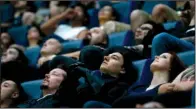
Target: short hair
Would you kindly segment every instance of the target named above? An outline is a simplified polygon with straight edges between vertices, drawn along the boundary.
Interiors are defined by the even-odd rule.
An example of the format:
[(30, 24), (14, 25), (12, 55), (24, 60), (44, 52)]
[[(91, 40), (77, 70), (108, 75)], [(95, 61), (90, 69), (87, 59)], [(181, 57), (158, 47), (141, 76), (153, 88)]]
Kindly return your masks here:
[(104, 55), (108, 55), (112, 53), (117, 52), (121, 54), (123, 56), (124, 60), (123, 66), (125, 70), (125, 74), (120, 74), (119, 79), (121, 81), (123, 81), (129, 83), (130, 85), (134, 83), (137, 80), (138, 76), (138, 75), (135, 68), (133, 66), (132, 61), (136, 60), (134, 58), (136, 55), (136, 53), (122, 46), (114, 46), (109, 48), (105, 51), (104, 50)]
[(28, 100), (27, 92), (26, 94), (24, 90), (23, 88), (24, 87), (22, 87), (20, 82), (14, 81), (16, 83), (16, 87), (19, 93), (19, 96), (16, 98), (14, 98), (12, 103), (10, 107), (15, 107), (19, 104), (25, 102), (27, 100)]
[[(75, 75), (70, 72), (67, 72), (67, 77), (65, 78), (64, 79), (61, 83), (59, 87), (54, 96), (54, 99), (58, 99), (59, 101), (60, 102), (53, 104), (56, 106), (54, 107), (59, 107), (63, 105), (69, 106), (71, 107), (76, 106), (77, 101), (76, 103), (75, 101), (77, 100), (77, 87), (79, 84), (78, 79)], [(66, 71), (67, 67), (67, 66), (63, 64), (60, 64), (56, 67), (61, 69), (65, 71)], [(67, 97), (71, 99), (64, 99), (65, 97), (67, 98)]]
[(172, 82), (177, 76), (179, 74), (184, 70), (186, 69), (186, 67), (176, 54), (175, 52), (171, 51), (167, 52), (170, 53), (172, 55), (171, 59), (171, 63), (170, 64), (171, 68), (169, 72), (169, 82)]

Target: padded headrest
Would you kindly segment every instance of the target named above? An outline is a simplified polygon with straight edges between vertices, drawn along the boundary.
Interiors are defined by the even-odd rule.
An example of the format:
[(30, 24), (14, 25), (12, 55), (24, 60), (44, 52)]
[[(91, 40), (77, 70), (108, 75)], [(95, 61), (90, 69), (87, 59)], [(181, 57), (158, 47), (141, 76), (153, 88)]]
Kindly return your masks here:
[(126, 35), (127, 31), (122, 31), (124, 32), (119, 32), (113, 33), (109, 35), (109, 47), (116, 46), (122, 46)]
[(28, 99), (36, 99), (40, 98), (41, 94), (41, 90), (40, 87), (43, 80), (33, 80), (35, 81), (31, 81), (25, 82), (21, 84), (24, 90), (28, 96)]

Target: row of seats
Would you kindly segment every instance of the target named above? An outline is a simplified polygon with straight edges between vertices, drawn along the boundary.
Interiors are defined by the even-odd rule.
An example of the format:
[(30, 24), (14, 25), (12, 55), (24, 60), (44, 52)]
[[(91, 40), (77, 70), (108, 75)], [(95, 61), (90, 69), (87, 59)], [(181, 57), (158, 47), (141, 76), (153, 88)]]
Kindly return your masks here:
[[(40, 85), (42, 82), (42, 80), (36, 80), (34, 81), (30, 81), (22, 83), (22, 88), (23, 86), (24, 90), (28, 95), (29, 99), (32, 99), (39, 98), (41, 93), (40, 86)], [(195, 63), (194, 59), (195, 61), (195, 51), (189, 51), (180, 53), (177, 54), (182, 61), (183, 61), (186, 66), (188, 66), (193, 64)], [(141, 77), (141, 73), (145, 64), (145, 63), (147, 59), (143, 59), (143, 60), (134, 61), (133, 64), (136, 69), (138, 73), (139, 77)]]

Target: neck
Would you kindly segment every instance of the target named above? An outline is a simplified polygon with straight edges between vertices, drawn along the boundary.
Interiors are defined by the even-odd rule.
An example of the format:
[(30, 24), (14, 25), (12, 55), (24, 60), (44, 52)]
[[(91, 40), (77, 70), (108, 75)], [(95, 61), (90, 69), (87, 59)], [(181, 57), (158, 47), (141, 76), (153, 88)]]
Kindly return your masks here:
[(167, 72), (154, 72), (153, 74), (153, 78), (151, 82), (150, 86), (156, 86), (161, 84), (164, 83), (168, 82), (168, 76), (169, 76)]
[(51, 54), (43, 53), (41, 53), (41, 57), (46, 57), (53, 56)]
[(110, 77), (118, 78), (118, 76), (109, 72), (105, 71), (103, 71), (99, 70), (103, 73), (106, 74), (112, 76)]
[(43, 96), (50, 94), (53, 94), (57, 91), (55, 90), (43, 89)]
[(78, 27), (83, 26), (82, 21), (71, 21), (71, 26), (74, 27)]
[(2, 101), (0, 105), (2, 105), (0, 107), (3, 108), (8, 108), (11, 104), (12, 100), (10, 99), (6, 100), (4, 100), (3, 103)]
[(30, 40), (29, 43), (29, 47), (33, 47), (38, 45), (38, 40)]
[(99, 23), (101, 27), (102, 26), (109, 20), (103, 19), (99, 19)]

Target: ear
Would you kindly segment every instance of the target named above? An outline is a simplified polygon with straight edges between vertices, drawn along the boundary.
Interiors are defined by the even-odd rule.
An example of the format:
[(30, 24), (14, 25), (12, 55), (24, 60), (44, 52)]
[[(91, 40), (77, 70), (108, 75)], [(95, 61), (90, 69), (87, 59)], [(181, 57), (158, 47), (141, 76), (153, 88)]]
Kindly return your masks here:
[(120, 72), (121, 74), (125, 74), (125, 69), (123, 67)]
[(16, 91), (12, 94), (12, 98), (18, 98), (19, 97), (19, 93), (20, 92)]

